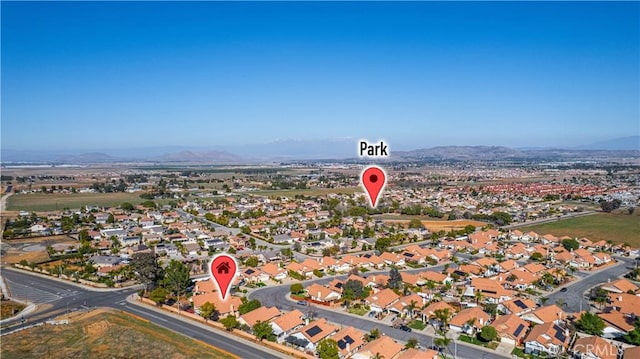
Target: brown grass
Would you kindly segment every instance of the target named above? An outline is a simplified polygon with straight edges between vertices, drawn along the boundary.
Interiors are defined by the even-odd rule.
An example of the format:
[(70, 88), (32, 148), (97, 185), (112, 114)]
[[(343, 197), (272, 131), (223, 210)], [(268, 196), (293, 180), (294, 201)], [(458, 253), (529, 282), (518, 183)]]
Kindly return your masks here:
[(230, 359), (236, 357), (217, 350), (213, 347), (188, 338), (122, 312), (97, 310), (81, 316), (70, 316), (70, 324), (54, 326), (46, 325), (29, 329), (3, 337), (1, 345), (2, 358), (89, 358), (215, 358)]

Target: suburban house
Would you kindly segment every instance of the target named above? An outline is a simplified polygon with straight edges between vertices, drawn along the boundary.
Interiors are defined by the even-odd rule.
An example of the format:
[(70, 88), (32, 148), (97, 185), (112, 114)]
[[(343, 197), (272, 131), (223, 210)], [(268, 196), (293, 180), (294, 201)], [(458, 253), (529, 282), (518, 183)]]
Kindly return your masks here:
[(393, 358), (401, 352), (404, 347), (404, 345), (396, 342), (391, 338), (387, 336), (382, 336), (368, 343), (358, 352), (353, 355), (351, 359), (369, 359), (373, 358), (377, 356), (383, 358)]
[(626, 279), (620, 279), (615, 281), (607, 283), (601, 286), (602, 289), (613, 293), (637, 293), (639, 288), (633, 283)]
[(314, 283), (307, 287), (306, 290), (307, 294), (310, 299), (316, 302), (322, 303), (333, 304), (341, 298), (341, 293), (338, 292), (326, 287), (316, 283)]
[(566, 313), (559, 307), (555, 304), (547, 306), (538, 308), (538, 309), (528, 313), (522, 315), (522, 318), (536, 324), (553, 323), (559, 323), (566, 318)]
[(530, 324), (514, 314), (510, 314), (496, 318), (490, 325), (495, 328), (502, 341), (511, 345), (517, 345), (521, 344), (528, 331)]
[(487, 325), (491, 317), (479, 307), (473, 307), (471, 308), (463, 309), (450, 320), (449, 325), (450, 329), (457, 332), (461, 332), (473, 335), (476, 331), (481, 329), (483, 326)]
[(381, 312), (387, 311), (391, 306), (397, 302), (401, 298), (392, 290), (387, 288), (371, 295), (365, 299), (366, 303), (370, 305), (372, 311)]
[(556, 356), (564, 351), (570, 340), (570, 336), (568, 330), (561, 328), (559, 325), (552, 322), (549, 322), (534, 326), (533, 328), (524, 340), (526, 353), (539, 355), (543, 353), (550, 356)]
[(590, 336), (592, 337), (587, 337), (576, 339), (572, 349), (575, 358), (582, 359), (618, 359), (618, 348), (606, 340), (596, 336)]
[(347, 358), (352, 356), (352, 355), (363, 347), (365, 343), (364, 338), (364, 333), (357, 329), (349, 326), (344, 328), (332, 336), (331, 338), (337, 342), (339, 350), (339, 354), (340, 358)]
[(241, 324), (245, 324), (252, 328), (257, 322), (267, 322), (281, 315), (281, 312), (275, 307), (261, 307), (246, 313), (240, 316), (238, 320)]
[(320, 341), (325, 338), (331, 335), (337, 331), (339, 328), (329, 323), (323, 318), (311, 322), (300, 329), (295, 333), (290, 336), (307, 342), (306, 346), (304, 346), (304, 349), (313, 352), (315, 352), (317, 346)]
[(271, 321), (271, 326), (272, 326), (274, 335), (276, 335), (278, 343), (281, 343), (288, 336), (293, 332), (305, 324), (303, 320), (304, 314), (297, 309), (286, 313), (276, 318)]
[(599, 313), (598, 316), (604, 321), (606, 326), (603, 331), (603, 337), (610, 339), (616, 339), (622, 337), (630, 331), (634, 329), (634, 324), (636, 320), (635, 315), (629, 314), (624, 314), (616, 310), (604, 313)]

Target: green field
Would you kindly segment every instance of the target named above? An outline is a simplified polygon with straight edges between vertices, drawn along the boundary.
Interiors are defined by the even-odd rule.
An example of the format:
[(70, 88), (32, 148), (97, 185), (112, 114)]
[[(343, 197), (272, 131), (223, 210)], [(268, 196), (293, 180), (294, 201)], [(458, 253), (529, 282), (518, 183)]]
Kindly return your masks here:
[(329, 194), (333, 193), (342, 194), (352, 194), (356, 192), (360, 192), (365, 193), (361, 187), (345, 187), (343, 188), (323, 188), (303, 189), (281, 190), (261, 190), (257, 191), (247, 192), (248, 194), (255, 195), (271, 197), (277, 197), (281, 196), (288, 197), (294, 197), (295, 195), (314, 196), (320, 196)]
[(540, 235), (551, 234), (558, 236), (585, 237), (593, 241), (606, 240), (611, 240), (615, 243), (622, 243), (627, 242), (634, 247), (640, 247), (640, 217), (637, 212), (633, 215), (623, 214), (613, 214), (600, 213), (592, 215), (579, 217), (548, 223), (523, 227), (519, 228), (522, 232), (534, 231)]
[(138, 196), (142, 192), (134, 193), (125, 193), (119, 192), (117, 193), (90, 193), (60, 194), (56, 193), (50, 194), (43, 193), (25, 194), (16, 194), (8, 198), (7, 210), (14, 211), (18, 211), (22, 210), (29, 211), (43, 211), (62, 210), (63, 208), (78, 209), (85, 205), (106, 206), (118, 206), (124, 202), (129, 202), (135, 205), (146, 201)]
[(236, 357), (202, 342), (196, 341), (182, 335), (129, 315), (116, 312), (102, 312), (98, 310), (79, 317), (71, 317), (67, 325), (44, 325), (4, 336), (1, 344), (2, 358), (111, 358), (212, 358), (231, 359)]

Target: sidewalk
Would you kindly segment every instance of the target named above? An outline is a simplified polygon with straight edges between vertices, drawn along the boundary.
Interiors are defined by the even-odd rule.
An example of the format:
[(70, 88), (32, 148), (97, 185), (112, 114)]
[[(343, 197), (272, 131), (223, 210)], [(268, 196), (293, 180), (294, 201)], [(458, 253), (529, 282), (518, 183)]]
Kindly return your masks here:
[(9, 270), (30, 275), (43, 277), (45, 278), (81, 288), (85, 290), (99, 292), (112, 292), (125, 290), (136, 289), (141, 289), (144, 287), (140, 284), (127, 287), (102, 288), (98, 288), (71, 281), (40, 273), (27, 270), (18, 269), (13, 267), (3, 266), (1, 270)]
[(0, 320), (0, 325), (1, 325), (15, 321), (37, 310), (37, 305), (33, 303), (13, 298), (5, 283), (4, 279), (0, 273), (0, 288), (5, 297), (15, 302), (26, 305), (26, 306), (22, 311), (11, 317)]

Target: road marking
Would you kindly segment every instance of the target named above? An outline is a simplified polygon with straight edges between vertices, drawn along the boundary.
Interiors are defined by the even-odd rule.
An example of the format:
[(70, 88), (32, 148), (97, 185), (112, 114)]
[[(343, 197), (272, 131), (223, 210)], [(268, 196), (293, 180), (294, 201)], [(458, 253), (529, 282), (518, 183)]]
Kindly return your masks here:
[(157, 319), (166, 322), (168, 322), (168, 320), (161, 317), (155, 316), (157, 315), (150, 314), (146, 312), (139, 310), (126, 304), (123, 305), (129, 310), (132, 310)]

